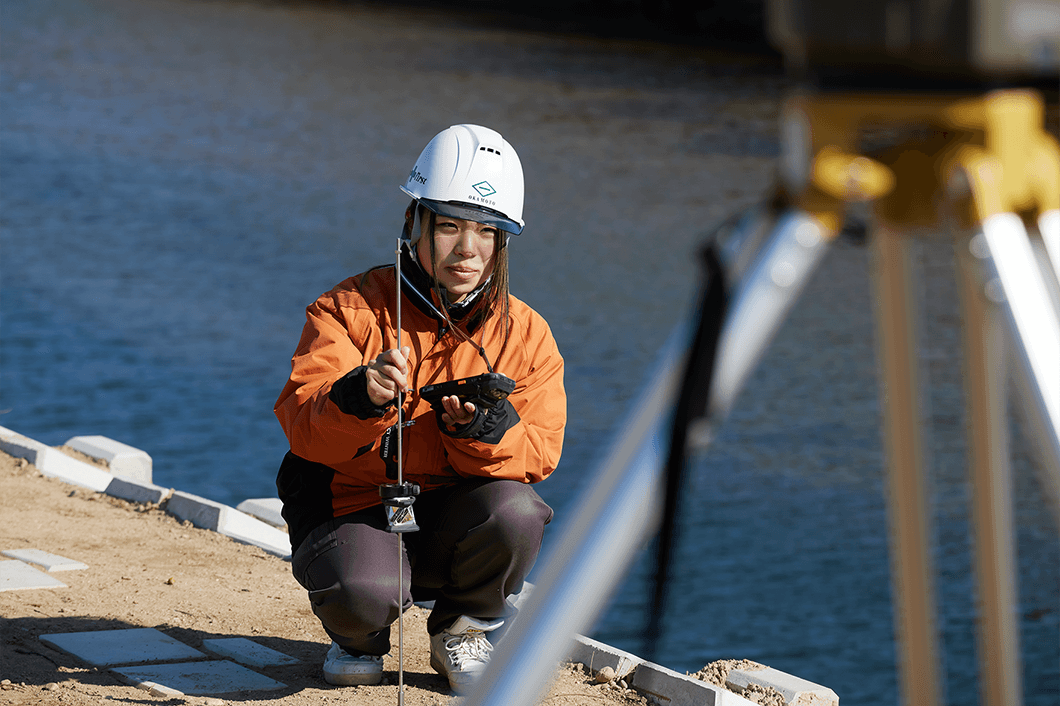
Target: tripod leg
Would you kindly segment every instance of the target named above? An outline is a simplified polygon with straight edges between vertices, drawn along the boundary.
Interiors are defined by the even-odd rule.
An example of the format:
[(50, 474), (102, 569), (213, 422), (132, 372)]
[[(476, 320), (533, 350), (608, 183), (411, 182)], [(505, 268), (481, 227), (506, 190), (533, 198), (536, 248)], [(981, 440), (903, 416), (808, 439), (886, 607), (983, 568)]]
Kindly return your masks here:
[(984, 706), (1018, 706), (1022, 702), (1019, 659), (1020, 651), (1016, 614), (1017, 598), (1011, 470), (1009, 460), (1004, 324), (1000, 309), (989, 295), (991, 275), (984, 277), (983, 261), (973, 255), (970, 240), (957, 245), (965, 340), (965, 385), (969, 411), (969, 445), (977, 583), (980, 610), (979, 631), (979, 649), (981, 684)]
[(1060, 281), (1060, 210), (1050, 210), (1041, 214), (1038, 221), (1039, 229), (1047, 250), (1056, 278)]
[(724, 418), (747, 378), (755, 368), (773, 336), (780, 326), (826, 251), (833, 234), (809, 214), (799, 211), (789, 211), (780, 215), (773, 231), (743, 277), (734, 287), (730, 298), (731, 304), (719, 342), (708, 410), (709, 419)]
[[(986, 218), (982, 224), (981, 254), (996, 276), (993, 296), (1005, 304), (1001, 308), (1013, 341), (1012, 350), (1022, 401), (1040, 446), (1040, 456), (1046, 471), (1046, 485), (1055, 502), (1060, 496), (1060, 364), (1060, 321), (1049, 303), (1047, 291), (1021, 219), (1011, 213), (1003, 213)], [(973, 238), (973, 247), (980, 242)]]
[(921, 389), (918, 378), (915, 329), (915, 303), (912, 292), (911, 240), (902, 234), (880, 226), (873, 238), (875, 265), (879, 359), (884, 401), (884, 439), (888, 462), (888, 504), (895, 620), (899, 649), (900, 703), (910, 706), (935, 706), (940, 703), (940, 669), (933, 582), (933, 563), (929, 543), (932, 534), (926, 487), (922, 418), (918, 396)]

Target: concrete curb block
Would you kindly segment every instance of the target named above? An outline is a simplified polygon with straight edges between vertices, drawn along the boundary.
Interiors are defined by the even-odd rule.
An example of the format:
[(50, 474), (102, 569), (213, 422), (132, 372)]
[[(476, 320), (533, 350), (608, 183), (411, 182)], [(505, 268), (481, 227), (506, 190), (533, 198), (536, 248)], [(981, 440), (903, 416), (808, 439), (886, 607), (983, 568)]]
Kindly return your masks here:
[(44, 475), (99, 492), (104, 492), (113, 479), (113, 475), (94, 466), (75, 459), (59, 451), (4, 427), (0, 427), (0, 449), (13, 456), (27, 459), (31, 463)]
[(775, 689), (782, 694), (787, 706), (839, 706), (839, 699), (833, 690), (769, 667), (755, 670), (731, 670), (726, 683), (732, 691), (702, 681), (646, 661), (634, 655), (581, 635), (576, 635), (574, 644), (568, 654), (568, 661), (583, 664), (593, 675), (610, 666), (617, 679), (624, 679), (635, 690), (669, 706), (685, 704), (697, 706), (747, 706), (755, 703), (739, 694), (752, 684)]
[(590, 670), (594, 675), (607, 666), (614, 670), (616, 678), (623, 679), (645, 662), (640, 658), (605, 644), (581, 635), (576, 635), (574, 644), (568, 654), (568, 661), (580, 663)]
[(0, 449), (17, 458), (23, 458), (36, 467), (38, 458), (43, 459), (49, 448), (43, 444), (4, 427), (0, 427)]
[(215, 531), (242, 542), (257, 546), (269, 552), (285, 558), (290, 556), (291, 550), (288, 534), (242, 512), (221, 503), (180, 491), (174, 491), (165, 506), (165, 511), (183, 521), (189, 521), (197, 527)]
[(757, 706), (754, 702), (718, 686), (690, 677), (652, 663), (644, 662), (636, 668), (630, 686), (639, 692), (653, 697), (669, 706)]
[(104, 492), (108, 495), (132, 502), (162, 504), (174, 491), (170, 488), (164, 488), (149, 482), (145, 482), (119, 477), (115, 477)]
[(236, 509), (263, 521), (278, 528), (285, 528), (287, 523), (281, 515), (282, 501), (278, 498), (258, 498), (245, 500), (235, 507)]
[(773, 668), (768, 667), (760, 670), (731, 670), (725, 683), (740, 691), (752, 684), (774, 688), (782, 694), (788, 706), (838, 706), (839, 698), (833, 690), (780, 671)]
[(89, 456), (107, 462), (110, 472), (115, 476), (146, 483), (152, 483), (152, 459), (146, 452), (107, 437), (95, 435), (96, 436), (79, 436), (69, 439), (65, 445)]
[[(197, 496), (128, 477), (121, 478), (90, 464), (80, 461), (42, 443), (0, 426), (0, 450), (19, 458), (24, 458), (35, 466), (43, 475), (133, 502), (166, 504), (164, 510), (181, 520), (191, 521), (195, 526), (215, 531), (238, 541), (259, 547), (282, 558), (289, 558), (291, 554), (290, 540), (286, 532), (229, 506)], [(81, 451), (95, 458), (103, 447), (133, 457), (146, 454), (133, 447), (101, 437), (75, 437), (69, 441), (89, 439), (94, 452)], [(91, 446), (79, 444), (87, 449)]]

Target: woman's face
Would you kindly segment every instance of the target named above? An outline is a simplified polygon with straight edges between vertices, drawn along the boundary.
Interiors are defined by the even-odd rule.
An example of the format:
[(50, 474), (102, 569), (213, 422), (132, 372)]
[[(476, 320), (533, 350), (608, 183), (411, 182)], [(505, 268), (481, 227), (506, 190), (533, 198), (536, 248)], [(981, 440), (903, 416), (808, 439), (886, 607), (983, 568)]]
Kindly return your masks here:
[(459, 302), (486, 281), (493, 272), (495, 247), (498, 228), (484, 224), (440, 215), (436, 215), (434, 233), (434, 262), (430, 263), (431, 249), (428, 239), (429, 218), (422, 219), (424, 233), (417, 250), (417, 255), (421, 265), (448, 291), (450, 303)]

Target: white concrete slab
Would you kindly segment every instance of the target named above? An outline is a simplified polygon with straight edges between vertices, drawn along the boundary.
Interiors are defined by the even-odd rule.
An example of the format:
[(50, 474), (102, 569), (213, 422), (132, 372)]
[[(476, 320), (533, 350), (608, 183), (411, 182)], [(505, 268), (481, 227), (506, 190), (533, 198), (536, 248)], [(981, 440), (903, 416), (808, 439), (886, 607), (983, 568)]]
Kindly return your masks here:
[(186, 645), (152, 628), (126, 629), (40, 635), (40, 640), (93, 666), (110, 666), (206, 658), (205, 654)]
[(147, 483), (152, 483), (152, 459), (146, 452), (104, 436), (79, 436), (69, 439), (65, 445), (94, 458), (106, 461), (112, 475)]
[(248, 639), (239, 637), (240, 638), (223, 638), (203, 640), (203, 648), (208, 651), (219, 656), (231, 659), (241, 664), (251, 667), (264, 667), (297, 664), (299, 660), (261, 645)]
[(282, 501), (278, 498), (256, 498), (245, 500), (237, 505), (236, 509), (276, 527), (281, 528), (286, 527), (286, 522), (282, 516), (281, 512), (282, 508)]
[(115, 668), (111, 671), (128, 683), (141, 688), (162, 687), (169, 690), (175, 690), (187, 695), (216, 695), (245, 691), (266, 691), (286, 688), (285, 684), (259, 674), (232, 662), (223, 660), (200, 662), (153, 665)]
[(11, 560), (7, 561), (0, 561), (0, 592), (18, 590), (65, 588), (65, 584), (52, 576), (21, 561)]
[(8, 557), (39, 566), (46, 571), (51, 572), (88, 569), (88, 565), (78, 561), (37, 549), (28, 548), (26, 549), (4, 550), (0, 554)]

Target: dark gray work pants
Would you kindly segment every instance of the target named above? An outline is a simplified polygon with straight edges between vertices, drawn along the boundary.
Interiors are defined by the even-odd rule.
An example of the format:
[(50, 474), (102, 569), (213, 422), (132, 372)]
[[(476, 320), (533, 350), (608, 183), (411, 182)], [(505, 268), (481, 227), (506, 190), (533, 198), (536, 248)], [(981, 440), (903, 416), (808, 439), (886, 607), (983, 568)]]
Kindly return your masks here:
[[(462, 615), (480, 619), (502, 619), (514, 613), (506, 598), (520, 591), (540, 549), (544, 526), (551, 520), (552, 511), (531, 486), (516, 481), (476, 479), (419, 495), (413, 507), (420, 531), (405, 534), (400, 605), (403, 612), (415, 601), (436, 601), (427, 623), (428, 633), (437, 634)], [(330, 637), (350, 654), (384, 655), (390, 651), (390, 627), (398, 618), (399, 603), (398, 570), (398, 535), (387, 532), (384, 508), (378, 506), (328, 521), (310, 532), (291, 558), (295, 579), (308, 590), (312, 608)]]

